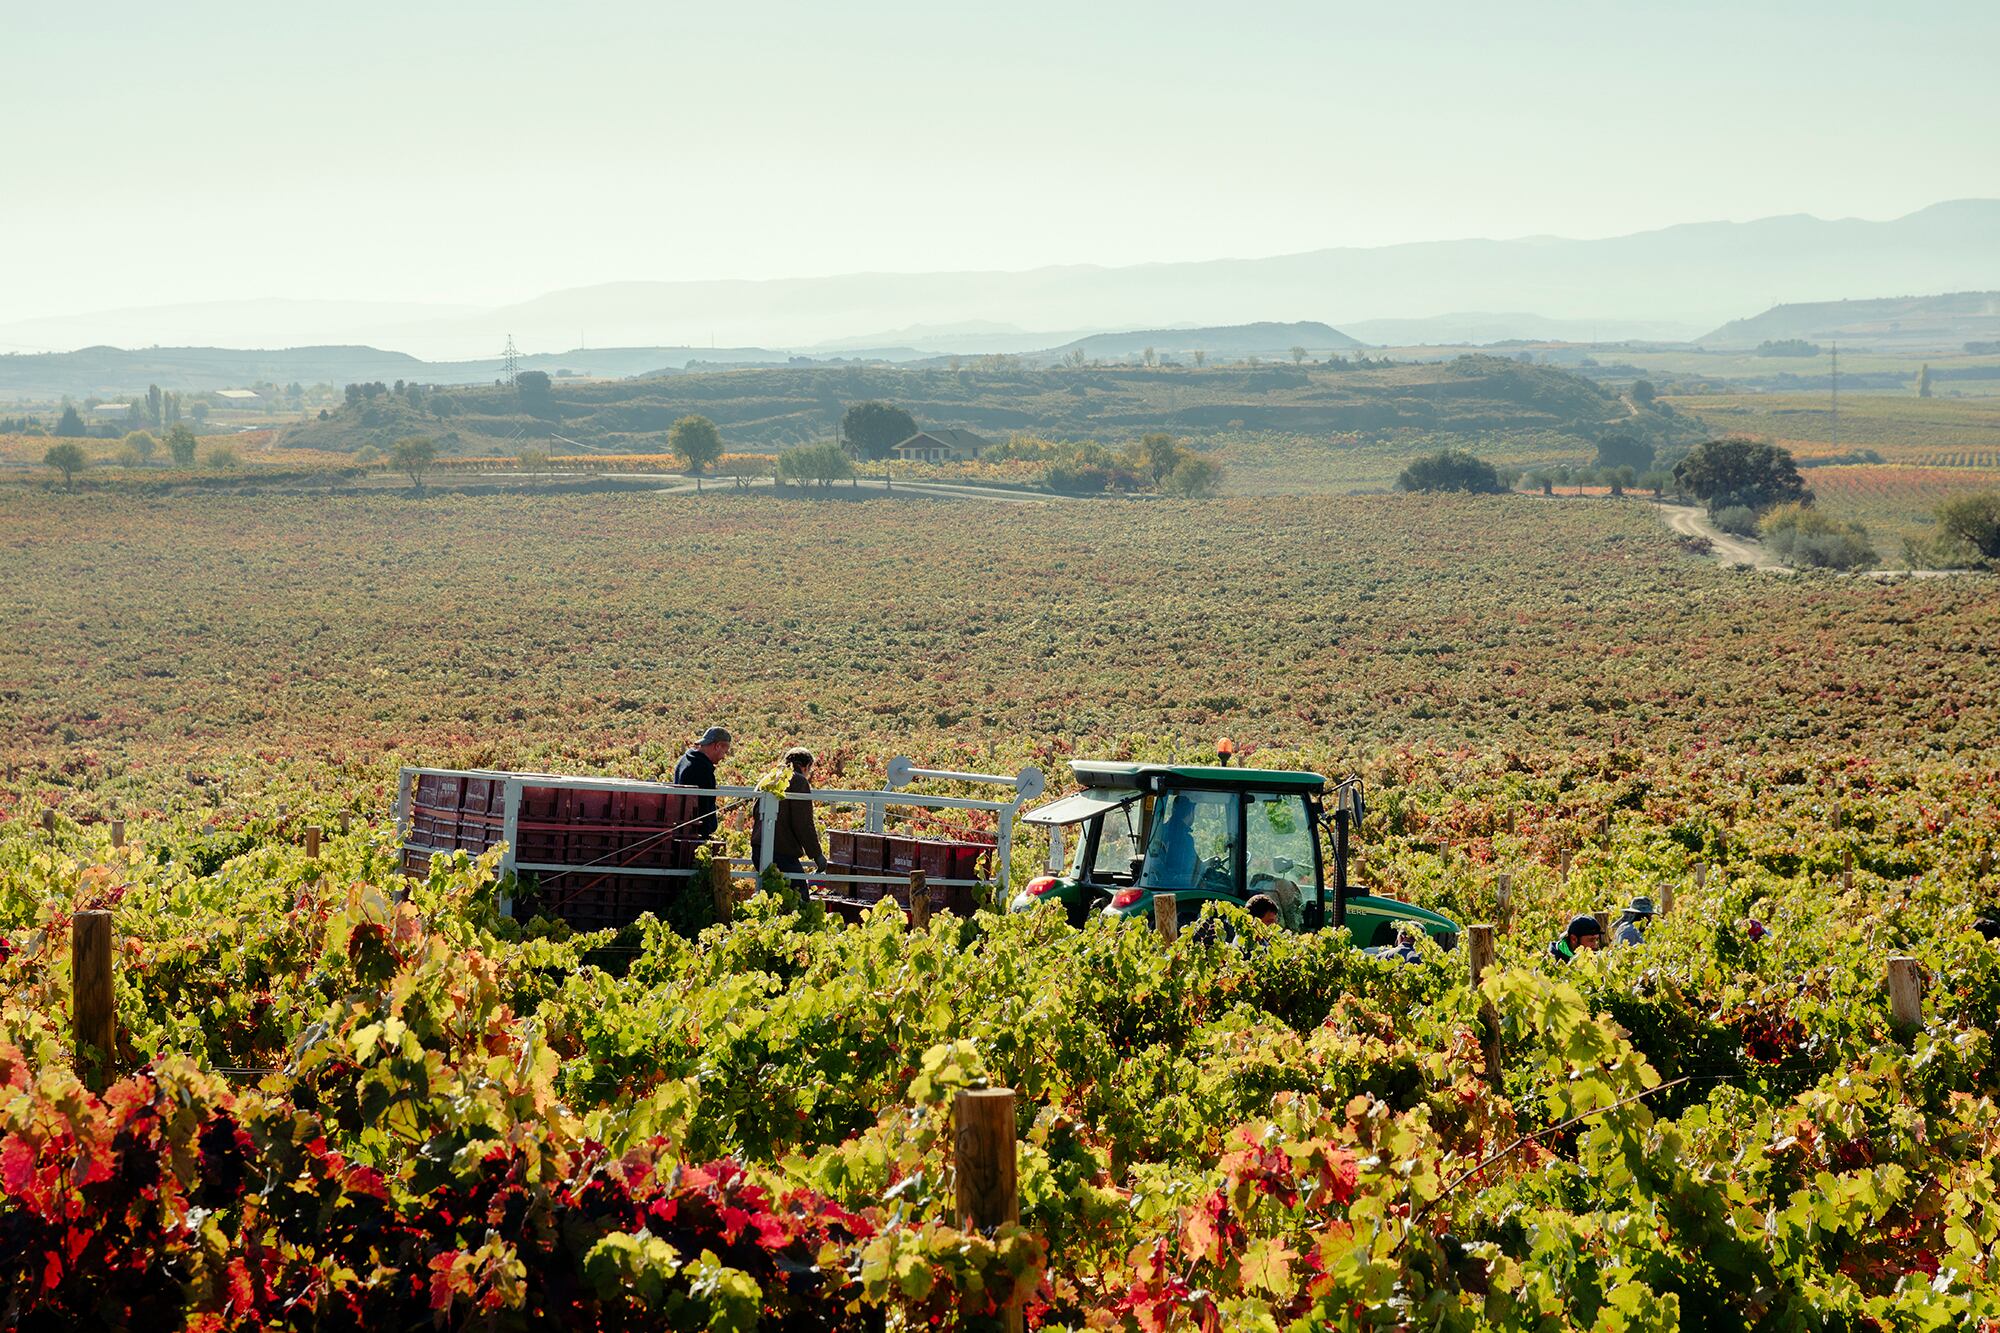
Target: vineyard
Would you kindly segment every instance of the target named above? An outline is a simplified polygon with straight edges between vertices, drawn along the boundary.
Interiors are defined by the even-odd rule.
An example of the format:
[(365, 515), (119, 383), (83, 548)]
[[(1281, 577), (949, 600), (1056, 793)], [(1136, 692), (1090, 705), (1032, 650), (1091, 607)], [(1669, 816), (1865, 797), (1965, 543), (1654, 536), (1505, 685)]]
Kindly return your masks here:
[(2000, 437), (2000, 399), (1917, 398), (1914, 394), (1842, 394), (1839, 409), (1837, 451), (1833, 443), (1834, 420), (1827, 393), (1801, 394), (1715, 394), (1675, 399), (1676, 405), (1715, 433), (1751, 435), (1783, 443), (1803, 458), (1861, 447), (1874, 448), (1889, 462), (1920, 462), (1944, 452), (1991, 451)]
[[(2000, 896), (1995, 601), (1985, 580), (1778, 580), (1740, 576), (1679, 548), (1643, 503), (1400, 496), (1234, 500), (994, 508), (913, 501), (804, 506), (724, 489), (688, 496), (286, 496), (0, 493), (0, 883), (0, 1327), (1044, 1329), (1998, 1329), (2000, 957), (1975, 922)], [(943, 911), (915, 930), (891, 907), (845, 928), (773, 885), (715, 923), (696, 914), (599, 937), (503, 918), (491, 864), (452, 857), (405, 881), (389, 807), (401, 761), (662, 776), (695, 728), (722, 719), (743, 740), (724, 780), (750, 780), (792, 743), (816, 748), (825, 785), (874, 784), (891, 753), (1000, 772), (1075, 755), (1197, 760), (1225, 730), (1255, 764), (1364, 775), (1370, 798), (1356, 872), (1372, 888), (1497, 931), (1497, 956), (1475, 983), (1466, 947), (1407, 965), (1232, 917), (1218, 933)], [(1016, 1220), (980, 1226), (958, 1204), (973, 1176), (961, 1092), (1012, 1089)], [(77, 912), (110, 912), (113, 1049), (101, 1055), (73, 1037)], [(1553, 961), (1563, 922), (1647, 894), (1670, 906), (1641, 945)], [(1916, 1021), (1885, 989), (1896, 957), (1922, 978)]]

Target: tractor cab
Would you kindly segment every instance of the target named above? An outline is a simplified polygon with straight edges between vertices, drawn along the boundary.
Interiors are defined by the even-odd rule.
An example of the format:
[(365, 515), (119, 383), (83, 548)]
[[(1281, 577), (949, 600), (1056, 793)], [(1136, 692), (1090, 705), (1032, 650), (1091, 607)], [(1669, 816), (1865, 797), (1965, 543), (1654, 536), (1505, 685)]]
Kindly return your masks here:
[(1345, 924), (1363, 947), (1394, 943), (1399, 927), (1409, 925), (1454, 946), (1458, 928), (1449, 919), (1413, 905), (1350, 889), (1347, 872), (1349, 838), (1365, 812), (1358, 778), (1338, 783), (1329, 802), (1325, 778), (1306, 772), (1214, 766), (1140, 765), (1077, 761), (1072, 764), (1083, 790), (1026, 814), (1025, 822), (1050, 826), (1052, 849), (1061, 847), (1063, 830), (1075, 830), (1073, 853), (1027, 885), (1009, 906), (1016, 912), (1059, 901), (1074, 923), (1096, 912), (1113, 918), (1150, 916), (1155, 893), (1173, 893), (1183, 920), (1191, 920), (1209, 900), (1241, 905), (1260, 893), (1277, 902), (1281, 925), (1295, 931)]

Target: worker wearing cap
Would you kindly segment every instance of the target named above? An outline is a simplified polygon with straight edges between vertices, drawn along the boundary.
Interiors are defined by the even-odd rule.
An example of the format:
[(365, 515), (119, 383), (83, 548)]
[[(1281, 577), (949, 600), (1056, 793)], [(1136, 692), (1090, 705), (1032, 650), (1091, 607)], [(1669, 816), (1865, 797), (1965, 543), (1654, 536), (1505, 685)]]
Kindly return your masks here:
[[(678, 786), (701, 788), (714, 791), (718, 785), (716, 765), (727, 758), (732, 744), (731, 733), (719, 726), (711, 726), (704, 731), (699, 740), (682, 755), (673, 772), (673, 783)], [(711, 796), (697, 797), (697, 814), (693, 829), (702, 839), (713, 837), (719, 825), (716, 797)]]
[(1642, 895), (1634, 897), (1629, 906), (1623, 910), (1619, 924), (1613, 935), (1613, 943), (1620, 945), (1636, 945), (1644, 943), (1644, 927), (1649, 924), (1655, 913), (1655, 907), (1650, 897)]
[(1563, 936), (1552, 943), (1549, 948), (1550, 956), (1560, 962), (1567, 963), (1573, 961), (1579, 951), (1600, 949), (1603, 943), (1601, 927), (1594, 916), (1587, 914), (1579, 914), (1571, 919)]
[[(781, 799), (774, 834), (773, 859), (778, 868), (790, 874), (803, 874), (805, 860), (809, 859), (822, 874), (826, 869), (826, 859), (822, 850), (813, 802), (805, 799)], [(791, 770), (786, 788), (787, 797), (804, 797), (813, 791), (808, 777), (816, 758), (810, 750), (795, 746), (784, 753), (783, 760)]]

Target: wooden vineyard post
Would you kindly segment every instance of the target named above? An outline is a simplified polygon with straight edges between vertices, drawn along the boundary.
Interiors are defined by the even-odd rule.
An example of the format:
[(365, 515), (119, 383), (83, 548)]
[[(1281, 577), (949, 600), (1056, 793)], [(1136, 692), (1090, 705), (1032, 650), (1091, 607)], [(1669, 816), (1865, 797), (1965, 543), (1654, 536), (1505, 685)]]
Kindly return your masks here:
[(1662, 883), (1661, 897), (1659, 905), (1659, 913), (1663, 916), (1671, 914), (1675, 905), (1677, 881), (1673, 879), (1667, 879)]
[(909, 873), (909, 925), (912, 930), (921, 931), (927, 930), (929, 925), (931, 904), (925, 871), (917, 870)]
[(1569, 879), (1572, 860), (1572, 852), (1565, 850), (1562, 854), (1560, 864), (1560, 883), (1566, 885)]
[(113, 848), (122, 848), (125, 844), (125, 821), (121, 818), (111, 820), (110, 831), (111, 844)]
[(726, 923), (732, 920), (734, 903), (733, 881), (731, 867), (725, 855), (717, 855), (711, 862), (709, 870), (715, 920)]
[(1895, 956), (1888, 959), (1887, 986), (1893, 1025), (1905, 1036), (1913, 1034), (1922, 1027), (1922, 993), (1921, 976), (1917, 960), (1907, 956)]
[(1153, 900), (1155, 929), (1163, 944), (1172, 944), (1178, 935), (1177, 897), (1170, 893), (1156, 893)]
[[(1474, 924), (1468, 927), (1468, 946), (1472, 986), (1477, 993), (1484, 974), (1494, 966), (1496, 958), (1495, 928), (1489, 924)], [(1501, 1080), (1499, 1065), (1499, 1025), (1497, 1012), (1482, 997), (1479, 1002), (1480, 1040), (1488, 1082), (1497, 1088)]]
[(1694, 885), (1697, 891), (1705, 890), (1708, 870), (1706, 863), (1699, 863), (1694, 868)]
[(42, 830), (51, 837), (55, 835), (57, 819), (54, 809), (46, 809), (41, 814), (40, 823)]
[(318, 860), (320, 854), (323, 830), (320, 826), (314, 825), (305, 828), (305, 852), (308, 859)]
[(1472, 983), (1475, 988), (1479, 985), (1485, 971), (1493, 965), (1496, 955), (1495, 926), (1489, 924), (1473, 924), (1468, 927), (1468, 945)]
[(1607, 910), (1599, 910), (1594, 915), (1599, 927), (1603, 947), (1607, 947), (1611, 944), (1612, 932), (1612, 912)]
[[(1019, 1221), (1015, 1095), (1011, 1088), (965, 1089), (956, 1094), (954, 1105), (955, 1127), (954, 1152), (957, 1212), (960, 1225), (966, 1230), (985, 1231)], [(1019, 1299), (1013, 1299), (1003, 1308), (1003, 1326), (1010, 1331), (1023, 1328)]]
[(342, 836), (349, 835), (351, 828), (351, 813), (343, 810), (339, 813), (338, 822), (339, 831)]
[(1843, 862), (1842, 883), (1844, 891), (1851, 891), (1853, 887), (1853, 852), (1851, 847), (1845, 847), (1843, 851)]
[[(1512, 912), (1512, 875), (1503, 873), (1499, 875), (1496, 884), (1496, 906), (1497, 926), (1503, 931), (1509, 928)], [(1474, 930), (1481, 929), (1475, 925)]]
[(92, 1091), (101, 1093), (110, 1080), (116, 1044), (112, 970), (112, 915), (108, 910), (79, 911), (72, 916), (72, 994), (73, 1044), (76, 1073)]

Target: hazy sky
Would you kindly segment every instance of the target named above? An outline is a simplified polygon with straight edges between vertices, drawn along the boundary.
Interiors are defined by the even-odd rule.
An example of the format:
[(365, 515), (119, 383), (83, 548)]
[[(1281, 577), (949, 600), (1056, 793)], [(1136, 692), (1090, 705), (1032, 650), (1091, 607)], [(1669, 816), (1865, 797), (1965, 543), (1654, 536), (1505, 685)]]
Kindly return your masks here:
[(663, 3), (659, 0), (273, 3), (0, 0), (0, 115), (8, 146), (0, 176), (0, 320), (122, 306), (271, 295), (492, 303), (598, 281), (1190, 259), (1465, 236), (1608, 235), (1685, 221), (1797, 212), (1885, 219), (1945, 198), (2000, 195), (2000, 6), (1992, 0), (1632, 4), (1046, 3)]

